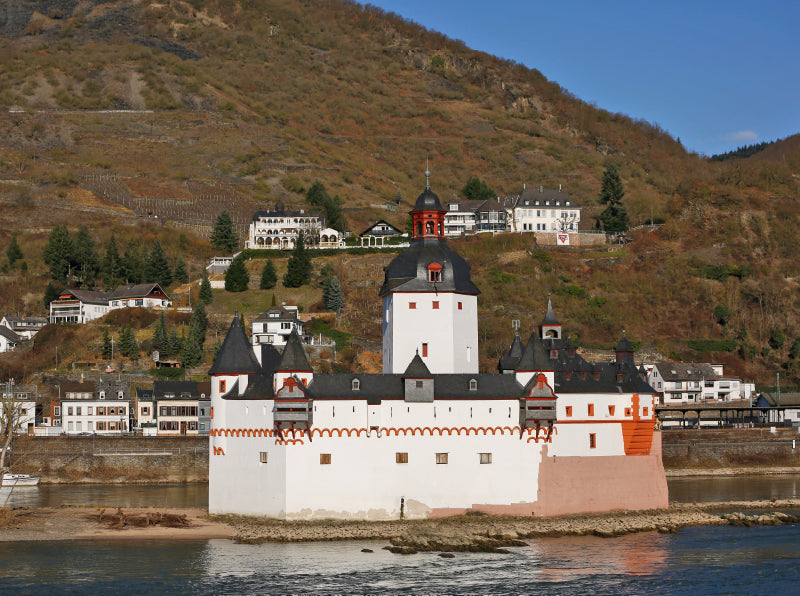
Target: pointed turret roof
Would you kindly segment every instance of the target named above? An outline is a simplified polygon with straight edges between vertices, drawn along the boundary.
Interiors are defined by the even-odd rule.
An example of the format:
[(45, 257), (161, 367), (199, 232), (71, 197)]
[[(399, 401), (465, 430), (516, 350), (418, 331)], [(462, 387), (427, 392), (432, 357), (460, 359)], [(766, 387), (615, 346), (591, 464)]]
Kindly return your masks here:
[(432, 378), (433, 376), (428, 368), (417, 352), (412, 360), (403, 374), (403, 378), (413, 378), (417, 379), (428, 378)]
[(515, 369), (524, 351), (525, 346), (524, 346), (518, 333), (515, 333), (515, 337), (506, 356), (500, 358), (499, 365), (499, 369), (501, 372), (505, 370), (511, 370)]
[(313, 368), (310, 365), (295, 326), (288, 338), (279, 364), (275, 371), (294, 371), (313, 372)]
[(258, 361), (252, 351), (246, 333), (238, 316), (234, 316), (224, 341), (208, 374), (212, 375), (257, 374), (262, 371)]
[(417, 199), (412, 212), (423, 211), (445, 211), (437, 195), (431, 190), (430, 186), (427, 186)]
[(632, 345), (625, 335), (622, 336), (624, 337), (620, 340), (615, 349), (616, 352), (633, 352), (634, 350)]
[(541, 324), (542, 326), (546, 326), (561, 325), (557, 319), (553, 310), (551, 300), (548, 296), (548, 305), (546, 314)]
[(533, 371), (554, 370), (554, 366), (549, 357), (548, 351), (543, 342), (534, 331), (531, 335), (527, 345), (516, 368), (517, 371)]

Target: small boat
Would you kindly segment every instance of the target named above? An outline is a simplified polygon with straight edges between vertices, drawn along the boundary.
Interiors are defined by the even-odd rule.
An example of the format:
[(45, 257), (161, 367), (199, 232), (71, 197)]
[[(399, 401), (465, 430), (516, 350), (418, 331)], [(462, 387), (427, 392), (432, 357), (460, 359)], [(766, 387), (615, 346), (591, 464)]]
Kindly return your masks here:
[(37, 486), (40, 480), (40, 476), (32, 476), (28, 474), (19, 474), (6, 472), (8, 473), (3, 474), (2, 481), (2, 487), (24, 487)]

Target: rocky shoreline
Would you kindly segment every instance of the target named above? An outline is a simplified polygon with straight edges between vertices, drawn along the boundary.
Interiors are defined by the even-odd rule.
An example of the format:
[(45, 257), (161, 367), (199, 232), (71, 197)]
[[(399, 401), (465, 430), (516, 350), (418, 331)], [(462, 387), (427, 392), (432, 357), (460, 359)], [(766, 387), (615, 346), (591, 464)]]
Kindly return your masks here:
[(443, 519), (378, 522), (368, 522), (333, 520), (309, 521), (282, 521), (271, 519), (241, 518), (226, 518), (234, 527), (234, 540), (241, 543), (321, 541), (380, 539), (389, 541), (391, 545), (384, 548), (400, 554), (411, 554), (424, 551), (453, 552), (507, 552), (508, 547), (524, 546), (528, 539), (551, 537), (592, 535), (607, 538), (642, 532), (672, 533), (686, 527), (713, 525), (734, 525), (738, 526), (777, 525), (800, 522), (800, 498), (787, 500), (725, 502), (697, 504), (672, 504), (668, 510), (626, 511), (547, 518), (501, 516), (470, 514)]

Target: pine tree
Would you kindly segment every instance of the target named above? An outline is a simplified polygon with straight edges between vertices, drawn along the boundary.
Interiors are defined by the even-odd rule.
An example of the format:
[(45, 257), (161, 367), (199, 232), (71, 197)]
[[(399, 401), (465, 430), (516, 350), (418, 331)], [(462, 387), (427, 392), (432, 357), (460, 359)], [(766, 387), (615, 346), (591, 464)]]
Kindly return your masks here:
[(170, 334), (169, 341), (169, 348), (168, 352), (170, 357), (177, 356), (181, 354), (181, 348), (182, 344), (175, 327), (172, 327)]
[(202, 350), (201, 346), (190, 338), (189, 338), (184, 343), (181, 353), (181, 363), (186, 368), (190, 368), (194, 367), (202, 361)]
[(160, 356), (169, 356), (169, 342), (167, 334), (166, 322), (164, 313), (162, 312), (156, 324), (153, 336), (153, 349), (158, 351)]
[(344, 305), (344, 298), (342, 288), (338, 278), (334, 276), (328, 279), (330, 280), (323, 291), (323, 300), (326, 308), (339, 314)]
[(189, 279), (185, 261), (182, 257), (179, 257), (175, 267), (174, 274), (174, 279), (183, 284), (188, 283)]
[(46, 287), (43, 298), (43, 301), (45, 309), (49, 310), (50, 304), (53, 300), (57, 299), (61, 291), (51, 280)]
[(202, 304), (206, 305), (210, 304), (213, 300), (213, 294), (211, 285), (207, 273), (204, 272), (203, 280), (202, 281), (200, 287), (198, 299)]
[(207, 319), (204, 306), (200, 303), (195, 308), (189, 326), (189, 332), (188, 336), (183, 343), (181, 355), (181, 361), (185, 367), (195, 367), (202, 359), (207, 323)]
[(241, 252), (232, 262), (225, 274), (225, 290), (231, 292), (241, 292), (248, 290), (249, 274), (245, 265), (244, 257)]
[(607, 168), (603, 175), (601, 190), (599, 197), (601, 203), (607, 205), (606, 209), (601, 213), (599, 217), (604, 229), (609, 232), (625, 232), (629, 227), (627, 211), (621, 201), (625, 193), (622, 181), (618, 171), (614, 164), (610, 164)]
[(221, 250), (232, 253), (238, 248), (238, 239), (233, 224), (232, 218), (227, 210), (223, 210), (218, 216), (214, 225), (211, 237), (211, 241), (212, 245)]
[(295, 288), (307, 283), (310, 276), (311, 266), (311, 259), (307, 252), (305, 245), (305, 239), (302, 230), (298, 234), (292, 254), (287, 264), (287, 271), (283, 278), (283, 285), (286, 287)]
[(98, 271), (99, 273), (100, 258), (97, 252), (94, 240), (86, 226), (82, 225), (79, 228), (74, 244), (73, 256), (74, 262), (80, 274), (81, 280), (86, 284), (91, 284), (96, 278)]
[(13, 267), (16, 261), (24, 257), (17, 241), (16, 235), (13, 236), (9, 245), (6, 250), (6, 254), (8, 259), (9, 265)]
[(143, 282), (144, 278), (144, 266), (135, 240), (131, 239), (128, 243), (121, 261), (120, 277), (128, 283), (138, 284)]
[(153, 246), (145, 266), (145, 275), (149, 283), (158, 283), (162, 288), (166, 288), (172, 281), (172, 273), (164, 251), (159, 240), (156, 240)]
[(65, 226), (61, 225), (57, 225), (52, 230), (49, 236), (48, 241), (43, 251), (44, 262), (49, 266), (52, 279), (58, 281), (63, 284), (67, 283), (70, 270), (73, 263), (73, 255), (74, 247), (72, 239), (69, 232)]
[(494, 198), (496, 195), (494, 191), (482, 180), (477, 176), (472, 176), (467, 182), (462, 192), (467, 199), (472, 200), (485, 200)]
[(101, 269), (106, 287), (113, 287), (117, 285), (121, 278), (122, 272), (122, 260), (120, 257), (118, 248), (115, 237), (113, 234), (105, 245), (105, 254), (102, 261)]
[(102, 338), (102, 355), (103, 359), (108, 360), (112, 359), (112, 347), (111, 340), (109, 335), (108, 328), (104, 328)]
[(260, 284), (260, 289), (264, 290), (274, 288), (277, 282), (277, 274), (273, 263), (271, 259), (267, 259), (262, 270)]

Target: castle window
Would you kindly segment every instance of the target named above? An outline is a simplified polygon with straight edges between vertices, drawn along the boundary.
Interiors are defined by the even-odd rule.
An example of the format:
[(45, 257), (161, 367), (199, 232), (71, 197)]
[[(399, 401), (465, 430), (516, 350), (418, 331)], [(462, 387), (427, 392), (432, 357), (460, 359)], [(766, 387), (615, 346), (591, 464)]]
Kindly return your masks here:
[(589, 447), (592, 449), (596, 448), (596, 434), (594, 433), (590, 433), (589, 436)]
[(422, 357), (427, 357), (428, 355), (428, 345), (427, 343), (423, 343), (422, 346)]
[(439, 309), (439, 301), (433, 301), (432, 304), (432, 308), (435, 309)]
[(421, 222), (417, 222), (417, 227), (416, 225), (417, 231), (417, 236), (421, 236), (422, 234), (422, 224)]
[(458, 303), (458, 310), (462, 310), (463, 308), (463, 304), (460, 300)]
[(432, 221), (428, 221), (425, 226), (426, 230), (426, 234), (434, 235), (434, 224)]
[(588, 416), (594, 416), (594, 404), (588, 404)]
[(268, 463), (268, 453), (266, 452), (259, 452), (259, 462), (263, 464)]
[(571, 417), (572, 415), (572, 406), (566, 406), (566, 414), (564, 414), (568, 417)]
[(224, 394), (226, 391), (226, 380), (220, 380), (219, 383), (219, 392), (220, 394)]
[(448, 453), (436, 453), (436, 464), (448, 464)]
[(423, 387), (423, 381), (421, 380), (417, 380), (415, 385), (417, 389), (422, 389)]
[(470, 391), (476, 391), (478, 387), (478, 384), (476, 379), (470, 379), (469, 383), (469, 387)]
[(437, 263), (431, 263), (428, 267), (428, 279), (429, 283), (440, 283), (442, 280), (442, 266)]
[(329, 453), (321, 453), (320, 456), (320, 464), (323, 465), (327, 465), (331, 464), (331, 454)]
[(625, 411), (625, 416), (628, 417), (632, 415), (632, 411), (631, 408), (626, 408)]
[(416, 309), (416, 302), (409, 302), (409, 309)]
[(408, 453), (406, 452), (396, 452), (396, 463), (408, 463)]
[(360, 380), (358, 379), (353, 379), (352, 382), (352, 390), (356, 391), (360, 390)]
[(492, 462), (492, 453), (479, 453), (479, 460), (480, 464), (491, 464)]
[(644, 409), (643, 407), (643, 416), (648, 416), (649, 414), (649, 410), (646, 406)]
[(608, 407), (609, 415), (613, 416), (615, 412), (615, 406), (613, 405), (609, 405)]

